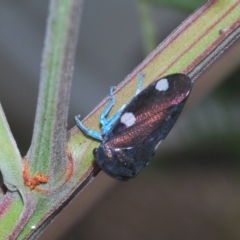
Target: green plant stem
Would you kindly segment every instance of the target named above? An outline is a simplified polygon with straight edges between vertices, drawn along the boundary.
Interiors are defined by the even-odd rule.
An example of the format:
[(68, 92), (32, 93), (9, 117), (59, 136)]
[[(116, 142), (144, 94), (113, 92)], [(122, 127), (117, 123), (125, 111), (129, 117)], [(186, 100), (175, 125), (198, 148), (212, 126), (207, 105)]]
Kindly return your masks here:
[(157, 45), (156, 34), (155, 35), (156, 31), (154, 24), (154, 23), (152, 20), (151, 9), (151, 5), (145, 0), (140, 0), (136, 2), (138, 10), (140, 17), (140, 24), (142, 35), (144, 51), (145, 55), (149, 54)]

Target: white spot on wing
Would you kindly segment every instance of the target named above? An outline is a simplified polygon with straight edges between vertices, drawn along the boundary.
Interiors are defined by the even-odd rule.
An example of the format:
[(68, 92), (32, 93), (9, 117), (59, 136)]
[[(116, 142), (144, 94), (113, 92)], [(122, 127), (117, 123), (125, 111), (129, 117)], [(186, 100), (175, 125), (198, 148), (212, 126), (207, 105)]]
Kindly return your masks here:
[(168, 80), (165, 78), (163, 78), (159, 80), (156, 85), (156, 89), (159, 91), (166, 91), (169, 87)]
[(128, 127), (132, 126), (135, 122), (136, 120), (136, 119), (133, 113), (127, 112), (123, 114), (120, 121)]
[(162, 142), (164, 140), (160, 140), (155, 147), (154, 151), (155, 150), (156, 152), (156, 150)]

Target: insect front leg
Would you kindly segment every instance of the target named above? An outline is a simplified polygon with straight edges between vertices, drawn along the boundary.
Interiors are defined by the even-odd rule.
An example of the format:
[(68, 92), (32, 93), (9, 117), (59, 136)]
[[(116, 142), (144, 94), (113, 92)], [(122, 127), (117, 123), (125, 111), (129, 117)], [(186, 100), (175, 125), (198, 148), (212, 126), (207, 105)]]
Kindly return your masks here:
[[(106, 117), (113, 106), (115, 102), (115, 98), (113, 93), (114, 89), (114, 87), (111, 87), (110, 90), (109, 96), (110, 100), (108, 104), (100, 116), (100, 122), (102, 126), (101, 130), (104, 135), (108, 134), (108, 133), (110, 130), (112, 125), (120, 116), (122, 112), (126, 105), (125, 103), (110, 119), (107, 119)], [(141, 91), (144, 74), (140, 73), (138, 78), (138, 82), (137, 89), (135, 95), (136, 95)]]
[(110, 99), (108, 104), (103, 111), (100, 116), (100, 122), (102, 126), (101, 130), (104, 135), (106, 135), (109, 131), (112, 125), (120, 115), (125, 105), (120, 108), (110, 119), (107, 119), (106, 117), (110, 111), (113, 106), (115, 102), (114, 92), (113, 94), (113, 92), (115, 87), (110, 87), (109, 99)]
[(107, 125), (108, 123), (108, 119), (106, 117), (110, 111), (113, 106), (115, 102), (115, 98), (113, 92), (115, 88), (116, 87), (111, 86), (113, 87), (110, 87), (109, 100), (109, 102), (103, 111), (100, 116), (100, 119), (99, 119), (102, 126)]
[(138, 82), (137, 89), (135, 95), (136, 96), (140, 91), (141, 93), (142, 87), (143, 77), (146, 75), (142, 73), (140, 73), (138, 77)]
[(77, 125), (79, 128), (80, 129), (86, 134), (91, 137), (95, 139), (97, 139), (101, 141), (102, 141), (102, 137), (100, 133), (97, 132), (87, 128), (83, 125), (79, 118), (79, 116), (75, 116), (75, 120)]

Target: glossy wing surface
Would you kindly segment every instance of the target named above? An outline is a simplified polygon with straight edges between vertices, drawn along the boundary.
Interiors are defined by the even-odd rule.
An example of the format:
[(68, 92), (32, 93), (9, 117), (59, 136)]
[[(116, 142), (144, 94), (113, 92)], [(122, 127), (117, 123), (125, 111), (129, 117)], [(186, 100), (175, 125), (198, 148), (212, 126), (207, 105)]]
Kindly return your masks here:
[[(134, 146), (143, 140), (156, 130), (168, 132), (164, 129), (165, 125), (170, 129), (174, 123), (170, 125), (165, 123), (170, 119), (172, 115), (181, 110), (183, 106), (182, 102), (185, 101), (189, 94), (192, 87), (191, 81), (189, 77), (183, 74), (173, 74), (154, 82), (132, 99), (123, 111), (120, 117), (113, 126), (109, 134), (104, 141), (106, 147), (122, 148), (126, 148)], [(128, 121), (125, 120), (124, 116), (128, 117)], [(182, 107), (178, 110), (178, 105)]]

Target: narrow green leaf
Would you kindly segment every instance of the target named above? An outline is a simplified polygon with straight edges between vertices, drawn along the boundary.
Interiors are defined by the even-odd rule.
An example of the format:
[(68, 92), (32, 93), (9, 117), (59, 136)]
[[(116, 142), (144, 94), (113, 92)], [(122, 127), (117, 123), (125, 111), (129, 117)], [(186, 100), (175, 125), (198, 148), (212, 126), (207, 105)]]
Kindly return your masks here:
[(191, 12), (198, 8), (200, 6), (205, 2), (207, 1), (203, 0), (149, 0), (146, 1), (150, 4), (152, 4), (159, 5), (182, 10)]
[(23, 186), (22, 172), (21, 157), (15, 141), (13, 137), (8, 124), (4, 113), (1, 104), (0, 105), (0, 170), (3, 176), (4, 183), (11, 191), (15, 191)]
[(140, 16), (140, 24), (142, 32), (143, 45), (144, 47), (145, 55), (149, 54), (157, 45), (156, 38), (156, 31), (154, 23), (151, 15), (151, 11), (150, 4), (144, 0), (139, 0), (137, 5), (139, 14)]

